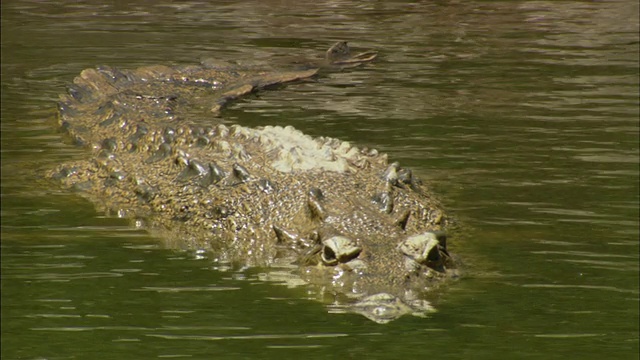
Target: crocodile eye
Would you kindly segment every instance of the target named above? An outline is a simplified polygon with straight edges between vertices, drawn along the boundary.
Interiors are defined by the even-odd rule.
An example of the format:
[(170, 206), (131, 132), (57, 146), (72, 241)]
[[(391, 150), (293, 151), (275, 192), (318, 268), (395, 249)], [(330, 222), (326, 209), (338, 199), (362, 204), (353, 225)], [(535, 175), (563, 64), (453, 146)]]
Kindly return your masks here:
[(356, 242), (348, 238), (341, 236), (335, 236), (323, 241), (323, 244), (321, 257), (324, 264), (330, 266), (334, 266), (340, 263), (345, 263), (357, 257), (363, 249), (357, 245)]
[(440, 244), (437, 234), (433, 232), (426, 232), (422, 234), (409, 237), (406, 240), (399, 244), (398, 249), (404, 254), (410, 258), (418, 264), (427, 265), (432, 262), (438, 262), (441, 258), (439, 246)]

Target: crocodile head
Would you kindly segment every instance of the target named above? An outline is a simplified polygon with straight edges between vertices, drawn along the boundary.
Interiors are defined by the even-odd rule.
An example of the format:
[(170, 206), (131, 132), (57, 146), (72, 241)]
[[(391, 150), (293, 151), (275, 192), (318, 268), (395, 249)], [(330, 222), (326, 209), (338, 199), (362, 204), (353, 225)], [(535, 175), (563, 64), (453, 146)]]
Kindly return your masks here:
[(349, 47), (346, 41), (339, 41), (332, 46), (327, 50), (325, 60), (329, 66), (345, 68), (355, 67), (373, 61), (377, 56), (377, 52), (371, 50), (352, 55)]
[(262, 140), (268, 142), (268, 134), (273, 133), (274, 142), (266, 148), (280, 147), (279, 155), (271, 157), (270, 164), (276, 171), (269, 174), (274, 183), (286, 184), (288, 188), (277, 197), (281, 201), (287, 198), (292, 204), (279, 203), (286, 209), (271, 211), (270, 220), (279, 247), (292, 250), (304, 279), (352, 298), (343, 308), (363, 314), (380, 323), (407, 313), (418, 315), (433, 310), (421, 296), (450, 277), (457, 276), (454, 263), (447, 249), (447, 237), (444, 231), (449, 221), (438, 203), (409, 169), (403, 168), (397, 163), (386, 164), (386, 155), (380, 155), (374, 150), (358, 149), (344, 142), (337, 142), (333, 139), (311, 139), (292, 129), (266, 128), (259, 131)]
[[(369, 203), (362, 203), (346, 196), (339, 196), (340, 190), (321, 191), (317, 188), (309, 190), (306, 207), (293, 223), (301, 224), (300, 218), (307, 216), (311, 225), (305, 229), (298, 227), (300, 234), (276, 225), (273, 229), (279, 244), (297, 251), (297, 261), (303, 278), (313, 284), (318, 284), (327, 289), (347, 296), (351, 301), (333, 305), (334, 310), (357, 312), (379, 323), (385, 323), (405, 314), (423, 316), (434, 310), (428, 301), (424, 300), (421, 295), (438, 286), (446, 279), (457, 276), (454, 263), (447, 249), (447, 237), (442, 229), (446, 221), (441, 210), (436, 208), (422, 207), (422, 203), (413, 203), (401, 195), (416, 195), (417, 189), (393, 189), (388, 181), (387, 191), (371, 197)], [(402, 209), (408, 205), (414, 205), (413, 209)], [(390, 170), (397, 165), (391, 164)]]
[[(371, 249), (363, 254), (363, 248), (354, 241), (341, 235), (330, 237), (314, 248), (315, 267), (305, 269), (307, 273), (315, 272), (315, 276), (324, 276), (330, 278), (329, 282), (355, 298), (355, 302), (344, 305), (334, 305), (334, 309), (340, 307), (348, 311), (359, 313), (378, 323), (386, 323), (408, 313), (417, 316), (424, 316), (435, 310), (430, 303), (418, 296), (421, 292), (430, 290), (444, 280), (455, 275), (453, 262), (446, 248), (446, 237), (442, 231), (429, 231), (421, 234), (405, 237), (394, 248), (376, 243), (381, 242), (371, 238), (362, 245)], [(304, 260), (309, 265), (314, 263), (307, 255)], [(390, 237), (383, 237), (382, 241), (390, 241)]]

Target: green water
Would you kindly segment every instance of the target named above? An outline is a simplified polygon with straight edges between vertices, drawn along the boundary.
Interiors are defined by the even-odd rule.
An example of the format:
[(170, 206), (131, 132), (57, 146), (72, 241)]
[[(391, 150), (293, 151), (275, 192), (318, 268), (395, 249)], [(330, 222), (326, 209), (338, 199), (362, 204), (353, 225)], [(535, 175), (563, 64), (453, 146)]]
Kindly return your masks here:
[[(165, 1), (129, 3), (2, 1), (2, 283), (2, 359), (142, 359), (147, 358), (234, 359), (347, 358), (388, 359), (637, 359), (639, 355), (639, 50), (638, 1), (371, 1), (286, 2), (266, 1), (169, 2)], [(361, 316), (331, 312), (330, 301), (316, 289), (264, 282), (266, 269), (217, 269), (211, 255), (165, 249), (161, 240), (129, 225), (127, 220), (96, 212), (89, 202), (37, 179), (33, 171), (83, 156), (84, 150), (66, 143), (55, 127), (55, 100), (81, 69), (103, 64), (130, 68), (147, 64), (193, 63), (204, 57), (280, 63), (317, 56), (335, 40), (348, 39), (355, 47), (379, 49), (380, 59), (374, 65), (354, 71), (329, 74), (313, 82), (262, 93), (225, 111), (225, 121), (251, 126), (263, 124), (292, 125), (309, 134), (336, 137), (383, 151), (427, 180), (461, 222), (464, 232), (451, 240), (451, 248), (464, 263), (465, 277), (446, 288), (435, 305), (439, 311), (427, 319), (408, 316), (380, 326)]]

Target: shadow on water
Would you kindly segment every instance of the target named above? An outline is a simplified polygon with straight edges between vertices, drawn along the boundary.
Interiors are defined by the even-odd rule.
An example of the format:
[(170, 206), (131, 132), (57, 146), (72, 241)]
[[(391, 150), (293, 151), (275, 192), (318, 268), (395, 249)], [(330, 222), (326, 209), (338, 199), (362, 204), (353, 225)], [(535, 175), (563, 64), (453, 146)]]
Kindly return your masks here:
[[(221, 358), (335, 358), (411, 358), (429, 356), (440, 358), (630, 358), (638, 358), (639, 159), (638, 146), (638, 2), (621, 0), (606, 2), (565, 1), (329, 2), (256, 1), (115, 3), (4, 1), (2, 5), (2, 358), (137, 358), (160, 357)], [(329, 43), (346, 38), (358, 47), (379, 49), (380, 61), (360, 71), (329, 74), (312, 83), (303, 83), (256, 95), (225, 112), (225, 121), (251, 126), (266, 124), (292, 125), (312, 135), (331, 136), (379, 149), (422, 175), (460, 220), (462, 231), (450, 243), (465, 265), (465, 276), (438, 295), (438, 312), (428, 318), (404, 317), (383, 327), (354, 314), (328, 314), (315, 288), (278, 286), (264, 281), (265, 269), (230, 269), (216, 265), (210, 254), (162, 248), (159, 241), (119, 217), (98, 213), (87, 201), (35, 179), (32, 171), (84, 156), (84, 151), (69, 145), (55, 129), (55, 102), (59, 93), (84, 68), (105, 64), (128, 68), (157, 63), (192, 63), (203, 57), (284, 63), (317, 57)]]

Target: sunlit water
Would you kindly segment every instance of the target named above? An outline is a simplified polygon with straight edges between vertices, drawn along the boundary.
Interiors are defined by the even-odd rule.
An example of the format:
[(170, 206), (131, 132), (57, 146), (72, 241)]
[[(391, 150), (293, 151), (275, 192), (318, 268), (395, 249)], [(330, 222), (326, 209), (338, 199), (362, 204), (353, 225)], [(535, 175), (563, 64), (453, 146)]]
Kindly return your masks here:
[[(231, 2), (146, 2), (100, 6), (87, 2), (2, 2), (2, 359), (275, 358), (443, 358), (638, 359), (639, 160), (638, 145), (638, 1), (505, 1), (377, 2), (339, 1), (317, 2), (267, 1)], [(380, 51), (378, 63), (355, 71), (328, 74), (318, 80), (263, 93), (234, 105), (223, 116), (228, 123), (292, 125), (309, 134), (337, 137), (384, 151), (425, 178), (459, 220), (463, 231), (451, 240), (451, 248), (464, 263), (465, 276), (444, 290), (435, 304), (439, 311), (426, 319), (408, 316), (381, 326), (358, 315), (329, 312), (331, 299), (308, 287), (291, 288), (263, 281), (265, 269), (227, 269), (216, 267), (211, 255), (164, 249), (160, 240), (130, 226), (127, 220), (95, 212), (92, 204), (37, 179), (33, 171), (84, 155), (84, 150), (66, 143), (55, 127), (55, 99), (82, 69), (101, 64), (130, 68), (148, 64), (194, 63), (203, 57), (288, 64), (319, 56), (335, 40), (350, 39), (353, 46)]]

